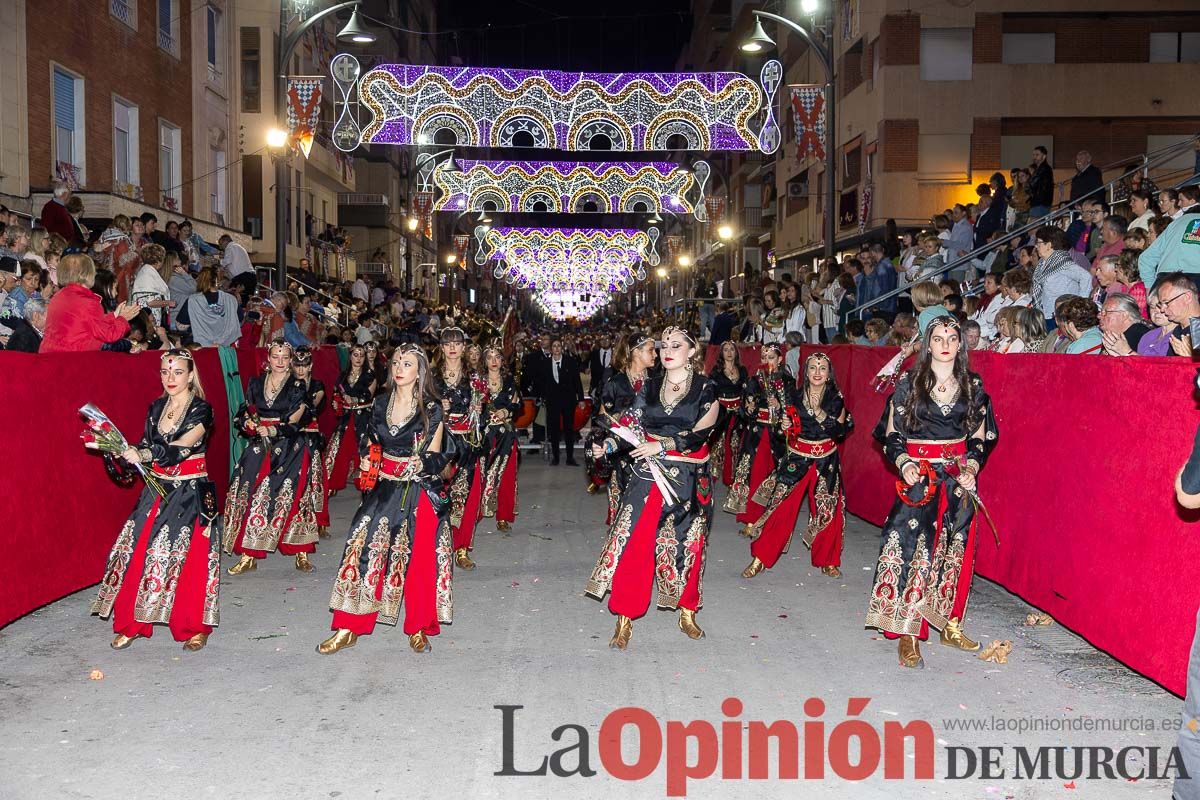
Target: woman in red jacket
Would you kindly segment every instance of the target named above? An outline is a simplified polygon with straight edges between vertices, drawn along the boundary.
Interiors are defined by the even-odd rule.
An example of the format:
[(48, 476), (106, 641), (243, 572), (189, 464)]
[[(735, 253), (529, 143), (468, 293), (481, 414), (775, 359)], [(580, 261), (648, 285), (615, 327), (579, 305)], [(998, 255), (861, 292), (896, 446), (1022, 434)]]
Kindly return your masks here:
[(96, 275), (96, 266), (88, 255), (72, 254), (63, 257), (57, 269), (61, 290), (55, 294), (48, 306), (44, 336), (40, 352), (74, 352), (99, 350), (102, 345), (122, 338), (130, 331), (129, 320), (140, 312), (139, 306), (121, 303), (113, 314), (106, 314), (102, 309), (100, 297), (90, 290)]

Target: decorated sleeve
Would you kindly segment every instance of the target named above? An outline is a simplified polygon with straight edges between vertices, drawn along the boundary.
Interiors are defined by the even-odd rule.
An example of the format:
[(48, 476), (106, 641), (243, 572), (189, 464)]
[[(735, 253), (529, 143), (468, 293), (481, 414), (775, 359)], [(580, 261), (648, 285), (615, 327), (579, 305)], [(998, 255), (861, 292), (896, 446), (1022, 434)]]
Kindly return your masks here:
[[(203, 451), (203, 444), (212, 428), (213, 414), (211, 404), (197, 399), (192, 404), (179, 430), (175, 435), (175, 441), (166, 442), (156, 437), (149, 446), (154, 462), (160, 466), (168, 467), (177, 465), (196, 453)], [(206, 435), (197, 443), (185, 446), (176, 443), (198, 426), (204, 426)]]
[[(697, 450), (704, 445), (712, 431), (712, 426), (706, 424), (704, 428), (695, 427), (675, 435), (676, 445), (680, 452), (688, 452)], [(701, 425), (709, 411), (716, 402), (715, 384), (710, 380), (704, 379), (700, 392), (698, 413), (696, 425)]]
[(429, 424), (428, 431), (431, 443), (436, 441), (439, 446), (438, 452), (431, 452), (430, 445), (424, 445), (420, 454), (422, 474), (431, 477), (439, 475), (454, 459), (457, 455), (457, 449), (456, 437), (449, 436), (446, 429), (443, 425), (444, 416), (441, 404), (437, 402), (426, 403), (426, 412)]
[[(827, 417), (823, 424), (826, 434), (831, 438), (840, 440), (845, 438), (853, 428), (853, 419), (845, 405), (843, 396), (839, 391), (826, 398), (823, 404)], [(843, 412), (845, 416), (842, 420)]]
[(985, 464), (998, 439), (998, 429), (989, 395), (985, 391), (980, 377), (974, 374), (971, 379), (974, 386), (970, 419), (976, 424), (975, 430), (968, 435), (967, 448), (967, 461), (969, 465), (973, 464), (977, 472)]
[(911, 389), (910, 376), (906, 372), (897, 382), (895, 390), (887, 402), (881, 418), (874, 431), (874, 437), (882, 444), (886, 458), (898, 468), (902, 468), (905, 463), (912, 460), (907, 453), (907, 436), (905, 432), (907, 421), (904, 417), (906, 411), (904, 405), (908, 394)]
[(370, 413), (370, 422), (364, 434), (359, 437), (359, 458), (368, 456), (370, 446), (374, 444), (381, 444), (380, 432), (386, 428), (387, 396), (381, 396), (374, 401)]
[(749, 420), (753, 420), (756, 416), (761, 399), (762, 383), (760, 376), (757, 373), (748, 379), (745, 385), (743, 396), (743, 402), (741, 412), (743, 417)]
[(328, 395), (322, 382), (314, 379), (310, 381), (308, 396), (308, 405), (314, 418), (319, 416), (323, 412), (327, 405), (328, 401)]
[[(288, 401), (285, 410), (281, 415), (280, 422), (277, 429), (281, 436), (290, 437), (299, 435), (302, 429), (314, 418), (313, 411), (308, 404), (308, 395), (304, 386), (299, 380), (291, 379), (285, 389)], [(303, 406), (303, 412), (297, 421), (292, 422), (291, 417)]]

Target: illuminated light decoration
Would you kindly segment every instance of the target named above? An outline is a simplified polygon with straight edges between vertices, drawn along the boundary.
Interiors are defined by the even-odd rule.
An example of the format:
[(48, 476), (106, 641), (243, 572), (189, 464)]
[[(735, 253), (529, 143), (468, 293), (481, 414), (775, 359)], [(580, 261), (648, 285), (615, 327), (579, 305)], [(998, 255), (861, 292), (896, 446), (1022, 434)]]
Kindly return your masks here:
[(609, 301), (609, 297), (604, 295), (581, 295), (569, 292), (550, 291), (534, 295), (533, 300), (534, 304), (550, 317), (560, 321), (572, 318), (583, 319), (589, 318), (599, 312)]
[(454, 246), (454, 253), (458, 264), (462, 265), (466, 263), (466, 256), (469, 246), (471, 238), (470, 234), (457, 234), (453, 236)]
[(725, 202), (723, 197), (719, 196), (710, 196), (705, 199), (708, 221), (713, 224), (719, 225), (723, 217)]
[[(691, 213), (705, 200), (695, 166), (691, 172), (672, 162), (601, 162), (481, 161), (458, 160), (459, 170), (451, 172), (438, 168), (432, 169), (429, 179), (440, 191), (433, 210), (584, 213), (591, 211), (602, 213), (643, 213), (669, 211)], [(699, 173), (708, 177), (706, 165)]]
[(332, 130), (331, 138), (336, 148), (343, 152), (353, 152), (361, 142), (361, 131), (354, 114), (351, 110), (353, 91), (361, 74), (361, 66), (354, 56), (343, 53), (334, 57), (330, 63), (330, 72), (337, 90), (334, 99), (335, 114), (337, 118)]
[[(361, 141), (402, 145), (431, 143), (483, 147), (532, 147), (563, 150), (754, 150), (778, 144), (778, 130), (768, 109), (765, 133), (751, 130), (749, 122), (763, 107), (764, 92), (750, 77), (734, 72), (684, 73), (593, 73), (382, 64), (367, 72), (358, 83), (360, 100), (374, 116), (361, 135)], [(782, 66), (769, 73), (765, 65), (763, 75), (782, 75)]]

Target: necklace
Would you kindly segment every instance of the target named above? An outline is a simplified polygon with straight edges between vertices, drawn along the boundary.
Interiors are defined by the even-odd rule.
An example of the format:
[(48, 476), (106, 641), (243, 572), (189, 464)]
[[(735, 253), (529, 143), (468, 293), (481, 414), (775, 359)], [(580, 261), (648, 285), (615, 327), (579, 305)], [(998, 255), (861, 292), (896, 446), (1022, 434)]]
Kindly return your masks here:
[(278, 383), (276, 388), (272, 391), (270, 383), (271, 379), (269, 375), (264, 381), (263, 388), (264, 398), (267, 402), (267, 406), (273, 406), (286, 382), (286, 378)]
[[(686, 398), (690, 391), (693, 374), (689, 369), (685, 380), (678, 383), (673, 382), (664, 372), (659, 399), (665, 411), (669, 414), (673, 412), (676, 406)], [(665, 392), (669, 384), (671, 388), (671, 394), (669, 398)]]
[(185, 410), (190, 405), (191, 399), (191, 392), (189, 391), (186, 398), (182, 404), (173, 409), (170, 406), (168, 402), (166, 418), (169, 420), (173, 420), (177, 414)]
[(416, 413), (417, 409), (417, 404), (415, 401), (411, 402), (409, 408), (398, 422), (393, 422), (393, 414), (398, 392), (392, 392), (389, 401), (386, 416), (389, 433), (394, 436), (399, 434), (400, 430), (412, 420)]
[(677, 383), (664, 375), (664, 379), (666, 384), (670, 385), (672, 393), (678, 393), (685, 384), (690, 384), (691, 373), (682, 381)]

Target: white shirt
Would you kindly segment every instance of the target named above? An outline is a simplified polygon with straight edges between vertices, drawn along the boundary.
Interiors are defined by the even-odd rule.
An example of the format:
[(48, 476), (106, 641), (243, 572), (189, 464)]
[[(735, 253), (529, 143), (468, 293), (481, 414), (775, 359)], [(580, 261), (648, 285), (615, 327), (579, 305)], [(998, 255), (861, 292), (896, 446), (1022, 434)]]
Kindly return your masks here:
[(611, 356), (610, 355), (611, 351), (606, 349), (601, 349), (599, 352), (599, 357), (602, 368), (607, 368), (609, 365)]
[(370, 289), (365, 281), (360, 277), (353, 283), (351, 293), (353, 298), (362, 300), (369, 303), (370, 301)]
[(254, 268), (244, 247), (237, 243), (231, 241), (225, 246), (220, 264), (232, 278), (245, 273), (253, 272)]
[(360, 325), (356, 332), (356, 340), (358, 344), (364, 344), (375, 341), (375, 335), (372, 327), (368, 325)]
[(561, 360), (554, 360), (552, 363), (553, 380), (554, 378), (555, 383), (559, 383), (559, 371)]

